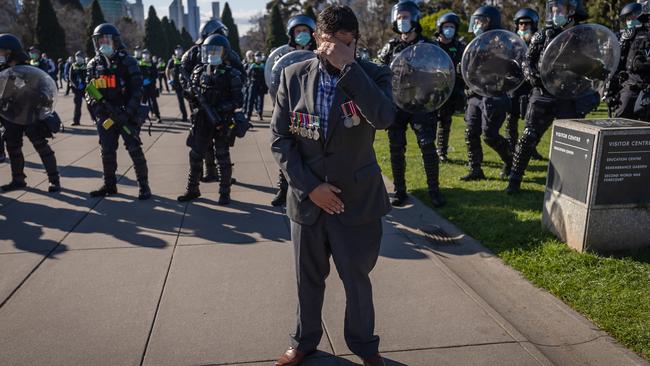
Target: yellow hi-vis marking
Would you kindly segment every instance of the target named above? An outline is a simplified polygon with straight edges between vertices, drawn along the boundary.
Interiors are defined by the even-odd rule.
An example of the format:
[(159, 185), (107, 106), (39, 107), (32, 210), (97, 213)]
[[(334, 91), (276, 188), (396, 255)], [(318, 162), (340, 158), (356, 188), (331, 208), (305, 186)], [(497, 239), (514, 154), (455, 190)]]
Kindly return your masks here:
[(114, 122), (111, 118), (107, 118), (102, 124), (103, 128), (106, 130), (107, 130), (113, 126)]

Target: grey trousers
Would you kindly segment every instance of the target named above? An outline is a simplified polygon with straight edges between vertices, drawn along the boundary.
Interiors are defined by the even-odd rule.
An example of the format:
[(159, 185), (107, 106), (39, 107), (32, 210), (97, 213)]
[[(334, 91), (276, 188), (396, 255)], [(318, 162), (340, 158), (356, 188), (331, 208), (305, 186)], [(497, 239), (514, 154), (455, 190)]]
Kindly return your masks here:
[(292, 346), (303, 352), (310, 352), (317, 348), (323, 332), (321, 316), (325, 289), (325, 280), (330, 270), (329, 259), (331, 255), (345, 289), (346, 299), (344, 334), (347, 345), (352, 352), (363, 357), (378, 353), (379, 337), (374, 335), (375, 317), (372, 296), (372, 288), (369, 275), (376, 263), (379, 253), (382, 231), (381, 218), (360, 226), (344, 226), (335, 215), (330, 215), (323, 212), (314, 225), (302, 225), (291, 221), (291, 233), (294, 249), (298, 296), (297, 324), (295, 333), (291, 335)]

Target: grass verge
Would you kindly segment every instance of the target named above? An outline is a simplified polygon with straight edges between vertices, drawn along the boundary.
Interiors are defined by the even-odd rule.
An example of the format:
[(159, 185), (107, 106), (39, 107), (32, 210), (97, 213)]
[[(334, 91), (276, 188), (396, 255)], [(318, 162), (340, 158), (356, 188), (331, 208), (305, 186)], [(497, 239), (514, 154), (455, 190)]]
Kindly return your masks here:
[[(446, 206), (435, 210), (467, 233), (479, 240), (509, 265), (521, 272), (531, 282), (549, 291), (584, 315), (625, 345), (650, 361), (650, 249), (608, 256), (576, 252), (555, 238), (541, 226), (542, 207), (546, 177), (547, 161), (532, 161), (522, 184), (522, 193), (513, 197), (504, 193), (507, 182), (498, 178), (501, 167), (499, 157), (483, 143), (485, 157), (483, 169), (489, 180), (477, 182), (462, 182), (457, 179), (466, 172), (466, 149), (464, 141), (464, 122), (461, 115), (455, 115), (452, 127), (449, 156), (451, 162), (440, 164), (440, 179), (442, 192), (448, 202)], [(430, 205), (420, 153), (413, 132), (408, 132), (407, 165), (407, 183), (410, 192), (424, 202)], [(391, 175), (387, 134), (380, 130), (375, 143), (375, 150), (384, 174)], [(551, 132), (547, 132), (539, 146), (540, 154), (547, 156)], [(602, 117), (607, 113), (601, 108), (590, 116)]]

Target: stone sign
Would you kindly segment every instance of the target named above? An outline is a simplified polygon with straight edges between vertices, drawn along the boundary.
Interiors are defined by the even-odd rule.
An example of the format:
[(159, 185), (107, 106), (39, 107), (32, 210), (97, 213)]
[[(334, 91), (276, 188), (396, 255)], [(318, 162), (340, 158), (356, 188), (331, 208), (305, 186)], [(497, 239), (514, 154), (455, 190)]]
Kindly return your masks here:
[(650, 123), (623, 119), (605, 119), (601, 120), (555, 120), (552, 132), (551, 149), (542, 219), (543, 225), (570, 246), (580, 251), (590, 250), (606, 252), (650, 246), (650, 237), (646, 228), (650, 225)]

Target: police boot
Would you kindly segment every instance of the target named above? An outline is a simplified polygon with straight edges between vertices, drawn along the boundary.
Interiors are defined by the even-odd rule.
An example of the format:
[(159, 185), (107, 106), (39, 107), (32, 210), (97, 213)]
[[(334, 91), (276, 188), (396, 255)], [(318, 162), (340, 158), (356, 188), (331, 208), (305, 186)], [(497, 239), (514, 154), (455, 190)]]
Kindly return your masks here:
[(2, 186), (2, 190), (6, 192), (25, 188), (27, 186), (25, 181), (24, 168), (24, 157), (20, 147), (12, 147), (7, 144), (7, 151), (9, 156), (12, 175), (12, 179), (10, 183)]
[(54, 152), (49, 145), (45, 139), (41, 141), (37, 142), (34, 146), (41, 159), (45, 169), (48, 175), (49, 182), (48, 192), (52, 193), (60, 191), (60, 178), (57, 166), (56, 158)]
[(116, 181), (116, 177), (115, 173), (117, 169), (117, 158), (115, 152), (102, 152), (102, 160), (104, 180), (104, 184), (98, 189), (90, 192), (91, 197), (102, 197), (112, 195), (117, 193)]
[(533, 160), (540, 161), (544, 161), (545, 159), (538, 151), (536, 147), (535, 147), (532, 152), (531, 155), (531, 159)]
[(480, 136), (474, 136), (472, 133), (471, 135), (467, 129), (465, 132), (465, 141), (468, 148), (468, 163), (470, 170), (467, 174), (459, 178), (462, 181), (470, 181), (481, 180), (486, 179), (485, 175), (481, 167), (483, 158), (483, 154), (481, 145)]
[(525, 170), (531, 158), (531, 153), (534, 149), (536, 140), (534, 131), (527, 128), (519, 141), (516, 152), (513, 158), (513, 162), (509, 180), (509, 184), (505, 192), (509, 194), (514, 194), (520, 191), (521, 182), (523, 178)]
[(150, 187), (148, 183), (148, 169), (146, 159), (142, 150), (139, 146), (138, 148), (129, 152), (132, 159), (134, 165), (134, 169), (139, 186), (139, 191), (138, 200), (146, 200), (150, 198), (152, 194)]
[(450, 131), (448, 126), (443, 126), (441, 121), (441, 125), (438, 130), (437, 139), (437, 152), (439, 161), (444, 162), (448, 162), (447, 152), (448, 154), (448, 147), (449, 135)]
[(190, 167), (188, 177), (188, 181), (186, 190), (185, 194), (178, 197), (177, 200), (181, 202), (185, 202), (200, 197), (201, 195), (199, 188), (199, 180), (203, 164), (202, 159), (198, 156), (193, 153), (195, 152), (190, 152)]
[(509, 177), (511, 169), (513, 157), (510, 147), (507, 140), (501, 136), (497, 136), (496, 138), (486, 138), (485, 140), (488, 145), (495, 150), (503, 162), (504, 164), (499, 176), (503, 179), (507, 179)]
[(271, 202), (271, 206), (277, 207), (282, 206), (286, 204), (286, 200), (288, 188), (288, 183), (282, 171), (280, 171), (279, 176), (278, 185), (279, 189), (276, 195)]
[(233, 164), (231, 163), (229, 154), (223, 156), (217, 155), (220, 173), (221, 180), (220, 181), (220, 187), (219, 191), (220, 195), (218, 201), (218, 205), (226, 205), (231, 202), (230, 195), (232, 180), (232, 170)]
[(393, 176), (393, 181), (395, 192), (394, 196), (390, 203), (394, 206), (403, 206), (408, 197), (406, 191), (405, 171), (406, 167), (405, 154), (405, 147), (401, 146), (390, 146), (390, 157)]
[(439, 162), (435, 147), (432, 143), (419, 146), (421, 147), (423, 162), (427, 181), (429, 196), (434, 207), (439, 207), (444, 205), (445, 201), (439, 190)]

